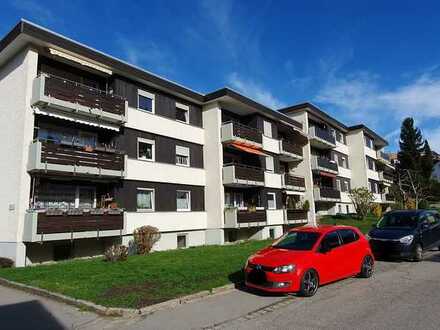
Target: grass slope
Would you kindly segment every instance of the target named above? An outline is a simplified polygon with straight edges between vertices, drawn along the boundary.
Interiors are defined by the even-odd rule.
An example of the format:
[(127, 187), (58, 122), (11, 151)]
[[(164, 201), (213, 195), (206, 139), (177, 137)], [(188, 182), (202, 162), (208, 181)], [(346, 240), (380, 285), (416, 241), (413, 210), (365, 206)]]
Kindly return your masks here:
[(369, 232), (372, 228), (372, 226), (378, 222), (378, 218), (372, 215), (369, 215), (363, 220), (356, 219), (350, 216), (340, 215), (335, 216), (324, 216), (318, 221), (322, 224), (339, 225), (344, 225), (357, 227), (365, 234)]

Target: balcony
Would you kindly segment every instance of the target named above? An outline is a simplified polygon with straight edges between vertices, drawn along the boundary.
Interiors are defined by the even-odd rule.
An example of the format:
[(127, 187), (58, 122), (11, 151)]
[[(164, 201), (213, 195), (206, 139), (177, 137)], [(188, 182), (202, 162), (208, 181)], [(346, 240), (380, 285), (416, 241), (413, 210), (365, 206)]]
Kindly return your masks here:
[(314, 187), (313, 192), (315, 201), (326, 202), (337, 202), (341, 200), (341, 196), (340, 191), (337, 190), (333, 188), (325, 187)]
[(49, 107), (67, 113), (74, 113), (83, 117), (93, 118), (112, 123), (119, 124), (125, 123), (128, 104), (126, 100), (122, 97), (115, 95), (75, 82), (59, 77), (43, 73), (35, 78), (33, 85), (33, 91), (31, 103), (35, 106)]
[(247, 208), (243, 209), (233, 208), (226, 208), (224, 212), (225, 218), (225, 228), (241, 228), (252, 227), (265, 226), (267, 222), (267, 216), (265, 208), (258, 208), (254, 210), (248, 210)]
[(389, 193), (384, 193), (386, 194), (382, 194), (382, 200), (386, 203), (395, 203), (395, 199), (393, 195)]
[(91, 148), (69, 144), (56, 143), (46, 140), (35, 140), (30, 146), (28, 167), (28, 171), (33, 172), (37, 171), (48, 172), (55, 172), (84, 175), (115, 177), (124, 177), (124, 168), (125, 158), (124, 154), (113, 149), (108, 149), (99, 147)]
[(321, 128), (317, 126), (310, 126), (309, 129), (309, 134), (310, 144), (315, 147), (317, 148), (324, 149), (328, 149), (335, 148), (336, 146), (336, 140), (333, 134), (329, 131)]
[(308, 212), (304, 210), (300, 209), (285, 209), (284, 212), (284, 220), (286, 224), (308, 223)]
[(393, 175), (387, 172), (383, 171), (382, 171), (380, 172), (379, 173), (379, 180), (384, 183), (388, 185), (391, 185), (393, 183), (394, 179)]
[(223, 167), (223, 184), (226, 186), (246, 187), (255, 186), (265, 186), (265, 179), (264, 170), (261, 168), (238, 164), (230, 163), (232, 164), (225, 164)]
[(329, 159), (324, 157), (320, 157), (313, 155), (311, 160), (312, 160), (311, 164), (312, 170), (318, 171), (322, 171), (334, 174), (338, 174), (338, 167), (337, 163)]
[(286, 173), (283, 177), (283, 187), (288, 190), (304, 191), (306, 190), (304, 177), (294, 176)]
[(281, 161), (289, 162), (290, 161), (299, 161), (303, 159), (303, 149), (300, 145), (294, 144), (285, 140), (281, 140), (279, 141), (280, 145), (280, 157), (279, 157)]
[(262, 146), (262, 133), (258, 129), (247, 126), (237, 122), (233, 122), (229, 121), (231, 122), (226, 122), (222, 124), (221, 130), (222, 142), (241, 142), (253, 146), (261, 148)]
[(389, 154), (386, 153), (381, 151), (377, 151), (377, 159), (384, 162), (388, 164), (390, 164), (391, 161), (390, 158)]
[(96, 238), (122, 235), (124, 230), (124, 215), (122, 210), (116, 209), (87, 209), (89, 210), (73, 209), (66, 210), (58, 209), (50, 209), (40, 212), (32, 211), (27, 212), (25, 216), (24, 233), (23, 241), (28, 242), (38, 242), (60, 240), (68, 240), (86, 238)]

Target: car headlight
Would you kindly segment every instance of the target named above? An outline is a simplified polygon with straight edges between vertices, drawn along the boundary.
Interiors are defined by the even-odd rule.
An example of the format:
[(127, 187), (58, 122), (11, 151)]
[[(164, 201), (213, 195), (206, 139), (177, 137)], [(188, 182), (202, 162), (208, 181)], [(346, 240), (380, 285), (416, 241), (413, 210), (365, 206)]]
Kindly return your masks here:
[(273, 273), (289, 273), (294, 271), (296, 267), (292, 264), (288, 264), (290, 265), (285, 265), (276, 267), (273, 269)]
[(401, 243), (409, 245), (410, 244), (413, 242), (414, 237), (413, 235), (410, 235), (403, 237), (399, 240), (400, 242)]

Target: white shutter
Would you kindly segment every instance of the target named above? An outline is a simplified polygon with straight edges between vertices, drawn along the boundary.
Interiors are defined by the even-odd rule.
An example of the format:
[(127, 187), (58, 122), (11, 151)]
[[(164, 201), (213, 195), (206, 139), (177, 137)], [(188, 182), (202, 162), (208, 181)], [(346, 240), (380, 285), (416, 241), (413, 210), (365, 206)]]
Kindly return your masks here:
[(266, 170), (272, 172), (274, 172), (274, 160), (272, 156), (266, 156)]
[(265, 121), (263, 121), (264, 136), (265, 135), (269, 137), (272, 137), (272, 126), (271, 122)]

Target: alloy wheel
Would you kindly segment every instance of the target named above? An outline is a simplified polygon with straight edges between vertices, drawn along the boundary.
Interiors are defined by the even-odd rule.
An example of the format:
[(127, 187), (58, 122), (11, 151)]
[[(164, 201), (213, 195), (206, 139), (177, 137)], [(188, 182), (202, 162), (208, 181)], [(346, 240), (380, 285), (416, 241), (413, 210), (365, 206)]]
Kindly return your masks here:
[(313, 296), (316, 292), (318, 288), (318, 277), (315, 271), (307, 271), (304, 276), (303, 283), (303, 292), (308, 296)]

